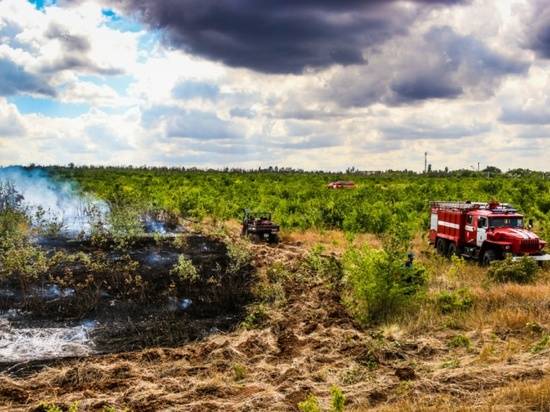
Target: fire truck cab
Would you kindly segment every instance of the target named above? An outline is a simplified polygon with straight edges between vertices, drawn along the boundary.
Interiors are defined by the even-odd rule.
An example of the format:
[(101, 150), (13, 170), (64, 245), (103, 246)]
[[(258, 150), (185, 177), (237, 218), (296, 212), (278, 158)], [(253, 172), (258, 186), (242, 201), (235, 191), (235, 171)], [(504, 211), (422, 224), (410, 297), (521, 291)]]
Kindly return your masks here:
[(533, 233), (524, 227), (524, 217), (508, 204), (473, 202), (431, 202), (430, 231), (430, 241), (441, 255), (449, 256), (456, 255), (477, 259), (486, 266), (493, 260), (502, 259), (508, 254), (519, 257), (527, 255), (539, 261), (550, 260), (550, 255), (544, 254), (543, 249), (546, 243)]

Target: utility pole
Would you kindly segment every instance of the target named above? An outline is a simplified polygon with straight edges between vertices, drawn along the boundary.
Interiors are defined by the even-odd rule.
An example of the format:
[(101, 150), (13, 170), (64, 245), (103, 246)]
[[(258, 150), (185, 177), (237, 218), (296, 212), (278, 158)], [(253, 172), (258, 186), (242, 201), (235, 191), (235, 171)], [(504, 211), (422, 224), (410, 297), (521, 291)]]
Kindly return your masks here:
[(424, 167), (424, 173), (427, 173), (428, 167), (427, 160), (428, 152), (425, 152), (424, 154), (425, 158)]
[(480, 169), (480, 162), (477, 162), (477, 170), (479, 173)]

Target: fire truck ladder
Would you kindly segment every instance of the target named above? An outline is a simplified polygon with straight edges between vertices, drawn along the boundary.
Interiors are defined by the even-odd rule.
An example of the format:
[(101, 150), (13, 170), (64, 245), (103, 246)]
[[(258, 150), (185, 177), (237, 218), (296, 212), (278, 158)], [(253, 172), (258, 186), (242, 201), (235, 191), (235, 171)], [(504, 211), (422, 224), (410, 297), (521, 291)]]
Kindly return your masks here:
[(429, 203), (431, 208), (456, 209), (465, 210), (472, 209), (493, 210), (499, 212), (516, 212), (516, 209), (508, 203), (493, 204), (485, 202), (474, 202), (448, 201), (434, 201)]

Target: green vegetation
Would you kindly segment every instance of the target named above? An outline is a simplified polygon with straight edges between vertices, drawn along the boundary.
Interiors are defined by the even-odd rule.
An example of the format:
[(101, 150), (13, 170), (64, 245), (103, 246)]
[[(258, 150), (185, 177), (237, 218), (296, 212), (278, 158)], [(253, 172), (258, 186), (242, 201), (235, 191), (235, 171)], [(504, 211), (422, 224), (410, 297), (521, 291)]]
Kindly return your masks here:
[(314, 395), (310, 394), (304, 401), (298, 403), (298, 409), (302, 412), (321, 412), (322, 410), (321, 408), (318, 400)]
[(538, 263), (532, 259), (525, 257), (515, 260), (514, 261), (510, 255), (507, 258), (501, 261), (493, 261), (488, 271), (488, 277), (497, 282), (502, 282), (529, 283), (533, 281), (536, 276), (538, 269)]
[(170, 274), (175, 275), (180, 279), (184, 281), (194, 282), (198, 280), (199, 276), (197, 269), (194, 266), (191, 260), (184, 255), (180, 255), (177, 264), (171, 269)]
[(468, 289), (463, 288), (455, 291), (442, 291), (438, 293), (435, 297), (436, 306), (442, 314), (447, 314), (455, 312), (466, 311), (472, 307), (473, 301), (471, 294)]
[(550, 347), (550, 335), (546, 334), (531, 348), (531, 353), (537, 353)]
[(382, 249), (376, 249), (366, 246), (361, 249), (349, 249), (343, 257), (344, 284), (343, 299), (348, 309), (360, 323), (367, 325), (389, 319), (393, 315), (404, 312), (414, 305), (423, 294), (427, 285), (427, 279), (424, 268), (419, 265), (405, 266), (409, 244), (404, 232), (397, 229), (396, 233), (385, 238)]
[[(550, 239), (550, 180), (546, 174), (521, 170), (514, 170), (504, 174), (494, 173), (490, 174), (465, 171), (419, 175), (409, 172), (393, 172), (366, 174), (358, 172), (346, 174), (286, 171), (275, 169), (260, 171), (207, 171), (159, 168), (46, 168), (51, 175), (62, 179), (75, 180), (83, 191), (95, 194), (113, 206), (130, 205), (137, 209), (164, 210), (175, 215), (199, 219), (210, 217), (222, 220), (241, 217), (243, 208), (272, 211), (274, 219), (286, 229), (340, 229), (350, 232), (385, 233), (401, 221), (415, 229), (426, 229), (428, 225), (428, 202), (432, 200), (473, 200), (486, 201), (493, 199), (511, 203), (530, 218), (534, 219), (535, 229), (543, 238)], [(354, 180), (358, 187), (353, 190), (331, 190), (326, 188), (326, 183), (339, 179)]]
[(233, 365), (233, 369), (234, 377), (235, 381), (241, 381), (246, 378), (247, 372), (246, 367), (241, 364), (237, 363)]
[(342, 412), (344, 411), (345, 401), (345, 397), (341, 389), (334, 385), (331, 389), (331, 412)]
[(470, 339), (466, 336), (461, 334), (455, 336), (449, 341), (448, 346), (451, 348), (463, 348), (468, 349), (471, 347), (472, 343)]

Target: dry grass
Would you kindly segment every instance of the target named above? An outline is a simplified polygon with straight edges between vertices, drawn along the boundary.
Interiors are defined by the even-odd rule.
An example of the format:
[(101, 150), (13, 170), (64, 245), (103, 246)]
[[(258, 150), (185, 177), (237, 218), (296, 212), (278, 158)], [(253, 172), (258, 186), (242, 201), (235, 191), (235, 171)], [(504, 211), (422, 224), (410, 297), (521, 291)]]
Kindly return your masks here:
[(283, 231), (281, 237), (284, 243), (296, 245), (309, 249), (317, 245), (322, 245), (327, 252), (340, 253), (351, 245), (358, 247), (368, 244), (369, 246), (377, 248), (381, 246), (380, 239), (374, 235), (370, 234), (358, 234), (352, 237), (347, 237), (342, 231), (334, 230), (315, 230), (312, 229), (298, 232), (294, 231), (290, 232)]

